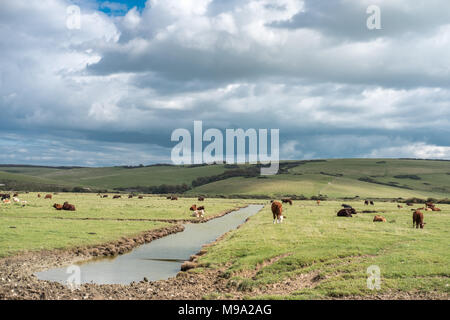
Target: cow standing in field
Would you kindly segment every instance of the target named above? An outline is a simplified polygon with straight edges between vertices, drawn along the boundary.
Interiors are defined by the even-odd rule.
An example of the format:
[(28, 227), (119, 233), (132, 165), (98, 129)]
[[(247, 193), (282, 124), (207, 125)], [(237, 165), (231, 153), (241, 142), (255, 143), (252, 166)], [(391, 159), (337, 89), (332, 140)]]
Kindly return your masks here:
[(422, 230), (424, 227), (424, 217), (423, 213), (419, 210), (415, 210), (413, 213), (413, 229), (415, 225), (417, 229), (418, 227), (419, 229), (419, 225)]
[(133, 195), (129, 195), (128, 198), (131, 199), (133, 198)]
[(46, 194), (48, 195), (45, 195), (44, 199), (52, 199), (52, 195), (50, 194)]
[(317, 200), (316, 202), (319, 207), (320, 204), (320, 200)]
[(169, 199), (174, 200), (178, 200), (178, 197), (173, 196)]
[(404, 207), (398, 204), (397, 207), (400, 209)]
[(114, 194), (113, 199), (118, 199), (122, 197), (119, 195), (115, 195)]
[(273, 215), (273, 223), (282, 223), (283, 219), (282, 209), (282, 205), (281, 203), (277, 201), (273, 201), (271, 207), (271, 208)]
[(369, 205), (369, 201), (367, 200), (365, 200), (364, 205)]
[(370, 205), (374, 205), (374, 202), (372, 201), (370, 201)]
[(138, 199), (144, 199), (144, 198), (141, 194), (140, 196), (139, 194)]
[(108, 198), (108, 195), (103, 195), (102, 199), (103, 198)]
[(198, 201), (203, 201), (206, 199), (202, 196), (199, 196), (198, 199)]
[(290, 203), (288, 204), (292, 205), (292, 200), (288, 198), (283, 198), (285, 199), (281, 199), (282, 203)]

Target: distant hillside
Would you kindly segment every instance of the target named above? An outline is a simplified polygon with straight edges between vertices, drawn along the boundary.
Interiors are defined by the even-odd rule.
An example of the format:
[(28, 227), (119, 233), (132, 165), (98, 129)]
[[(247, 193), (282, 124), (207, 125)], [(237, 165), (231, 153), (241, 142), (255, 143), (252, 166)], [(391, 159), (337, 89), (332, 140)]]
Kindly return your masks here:
[(155, 193), (177, 193), (231, 196), (235, 195), (248, 196), (265, 196), (276, 197), (290, 195), (310, 197), (320, 195), (332, 198), (354, 197), (389, 198), (427, 197), (446, 198), (450, 197), (450, 161), (402, 159), (333, 159), (329, 160), (297, 161), (283, 161), (280, 165), (280, 173), (274, 176), (259, 176), (259, 166), (243, 165), (206, 165), (188, 166), (156, 165), (144, 167), (113, 167), (97, 168), (13, 166), (0, 166), (0, 184), (7, 184), (3, 189), (40, 190), (47, 188), (68, 191), (90, 188), (93, 190), (132, 191)]

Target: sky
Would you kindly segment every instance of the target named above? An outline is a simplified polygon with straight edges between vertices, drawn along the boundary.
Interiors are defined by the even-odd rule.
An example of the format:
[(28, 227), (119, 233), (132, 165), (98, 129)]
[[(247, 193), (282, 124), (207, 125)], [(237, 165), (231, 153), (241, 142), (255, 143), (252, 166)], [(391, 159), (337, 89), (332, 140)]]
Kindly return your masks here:
[[(193, 129), (193, 121), (202, 120), (204, 128), (233, 129), (280, 129), (280, 159), (367, 158), (409, 158), (450, 159), (450, 0), (160, 0), (136, 1), (2, 0), (0, 12), (0, 163), (19, 164), (97, 166), (148, 164), (170, 162), (171, 149), (175, 146), (170, 134), (177, 128)], [(373, 4), (379, 7), (381, 29), (369, 29), (367, 8)], [(73, 11), (67, 9), (74, 5), (80, 9), (79, 28), (74, 27)]]

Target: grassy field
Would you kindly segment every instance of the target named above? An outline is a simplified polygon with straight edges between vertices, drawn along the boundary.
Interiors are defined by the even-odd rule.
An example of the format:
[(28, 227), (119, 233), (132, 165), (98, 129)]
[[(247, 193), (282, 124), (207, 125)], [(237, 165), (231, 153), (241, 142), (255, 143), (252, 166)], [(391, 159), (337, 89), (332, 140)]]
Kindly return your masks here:
[[(192, 186), (192, 182), (199, 178), (216, 176), (233, 169), (220, 165), (211, 165), (195, 167), (183, 166), (157, 166), (130, 168), (118, 167), (96, 168), (76, 168), (70, 169), (35, 167), (0, 166), (0, 184), (13, 185), (11, 189), (24, 190), (28, 181), (31, 186), (43, 185), (45, 190), (45, 186), (54, 185), (64, 186), (68, 188), (79, 187), (112, 190), (116, 188), (149, 187), (165, 185), (172, 186), (186, 184), (190, 189), (185, 193), (192, 195), (204, 194), (209, 196), (226, 195), (224, 196), (240, 195), (255, 196), (260, 195), (276, 197), (287, 195), (301, 195), (309, 197), (321, 194), (331, 199), (347, 197), (375, 198), (420, 197), (447, 198), (450, 193), (450, 161), (383, 159), (333, 159), (328, 160), (297, 163), (281, 174), (265, 177), (255, 176), (246, 178), (242, 177), (234, 177), (197, 186)], [(239, 166), (244, 169), (249, 166)]]
[[(312, 201), (295, 201), (293, 206), (284, 205), (287, 217), (283, 224), (273, 224), (269, 205), (239, 229), (231, 232), (221, 241), (208, 249), (208, 253), (199, 260), (204, 267), (215, 268), (226, 268), (225, 275), (242, 291), (268, 286), (288, 280), (292, 283), (289, 287), (292, 291), (276, 296), (258, 296), (257, 298), (301, 299), (342, 297), (355, 295), (360, 296), (374, 294), (367, 287), (367, 268), (372, 265), (378, 265), (381, 271), (381, 290), (375, 293), (410, 292), (433, 292), (450, 293), (450, 253), (449, 249), (450, 205), (440, 205), (442, 212), (425, 212), (425, 229), (412, 229), (412, 213), (409, 208), (398, 209), (395, 203), (375, 203), (375, 206), (366, 207), (360, 202), (348, 202), (360, 212), (364, 210), (375, 210), (387, 219), (386, 223), (372, 223), (375, 213), (360, 213), (350, 218), (337, 217), (336, 213), (342, 202), (327, 201), (318, 206)], [(297, 288), (293, 285), (303, 275), (314, 275), (315, 282), (308, 286), (301, 283)], [(249, 290), (248, 297), (256, 297)]]
[[(94, 194), (76, 194), (66, 193), (54, 195), (52, 200), (37, 198), (37, 193), (30, 193), (19, 195), (20, 200), (27, 201), (27, 205), (0, 203), (0, 257), (28, 250), (33, 250), (71, 247), (76, 245), (95, 244), (105, 242), (143, 231), (161, 227), (170, 224), (154, 221), (130, 221), (126, 219), (198, 219), (191, 216), (190, 206), (195, 203), (200, 204), (195, 198), (181, 198), (176, 201), (167, 200), (160, 197), (147, 196), (143, 199), (130, 199), (126, 198), (118, 199), (107, 198), (103, 199)], [(252, 202), (250, 200), (205, 199), (202, 203), (205, 207), (205, 217)], [(76, 212), (64, 211), (57, 211), (52, 207), (53, 203), (63, 203), (65, 200), (77, 207)], [(88, 220), (90, 219), (107, 219), (105, 220)]]
[[(362, 198), (382, 198), (415, 197), (424, 198), (429, 197), (444, 198), (450, 195), (450, 162), (446, 161), (362, 159), (337, 159), (320, 162), (311, 162), (291, 168), (288, 173), (262, 178), (258, 177), (250, 178), (239, 177), (215, 182), (195, 188), (187, 193), (196, 194), (200, 193), (209, 194), (223, 194), (228, 195), (233, 194), (281, 196), (286, 195), (302, 195), (309, 197), (320, 194), (325, 195), (331, 199), (358, 196)], [(374, 182), (369, 182), (358, 180), (369, 177)]]

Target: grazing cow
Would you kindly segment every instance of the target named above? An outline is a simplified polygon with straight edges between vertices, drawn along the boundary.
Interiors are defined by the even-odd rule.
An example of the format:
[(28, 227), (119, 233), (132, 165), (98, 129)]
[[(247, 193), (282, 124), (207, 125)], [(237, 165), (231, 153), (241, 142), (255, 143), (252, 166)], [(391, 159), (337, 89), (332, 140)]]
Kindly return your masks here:
[(441, 209), (437, 207), (433, 207), (432, 210), (433, 211), (441, 211)]
[(114, 194), (113, 199), (117, 199), (121, 198), (121, 195), (115, 195)]
[(419, 210), (415, 210), (413, 213), (413, 229), (415, 225), (418, 229), (420, 225), (421, 230), (422, 229), (424, 228), (424, 218), (423, 213)]
[(365, 200), (364, 205), (369, 205), (369, 201), (367, 200)]
[(346, 209), (352, 209), (352, 206), (346, 204), (342, 204), (341, 206)]
[(191, 212), (192, 211), (194, 211), (195, 212), (191, 215), (194, 217), (202, 217), (204, 216), (204, 212), (205, 210), (204, 206), (197, 207), (195, 204), (190, 207)]
[(352, 217), (352, 214), (356, 214), (357, 213), (355, 209), (353, 208), (346, 208), (339, 210), (337, 214), (338, 217)]
[(63, 210), (70, 211), (76, 211), (75, 206), (71, 204), (70, 204), (67, 202), (65, 202), (62, 207)]
[(373, 222), (386, 222), (386, 218), (382, 217), (384, 216), (377, 215), (375, 216), (374, 217)]
[(141, 194), (140, 196), (139, 194), (138, 199), (143, 199), (144, 198)]
[(199, 196), (198, 199), (198, 201), (203, 201), (206, 199), (202, 196)]
[(281, 203), (277, 201), (273, 201), (271, 207), (271, 208), (273, 215), (273, 223), (282, 223), (283, 219), (282, 209), (282, 205)]
[(426, 207), (430, 207), (430, 208), (434, 207), (434, 204), (431, 202), (427, 202), (425, 203)]
[(282, 203), (290, 203), (288, 204), (292, 205), (292, 200), (288, 198), (283, 198), (285, 199), (281, 199)]
[(53, 206), (56, 210), (62, 210), (63, 209), (63, 205), (55, 203)]
[(404, 207), (398, 204), (397, 207), (400, 209)]
[(52, 199), (52, 195), (50, 194), (46, 194), (48, 195), (45, 195), (44, 199)]
[(374, 202), (372, 201), (370, 201), (370, 205), (374, 205)]
[(178, 200), (178, 197), (173, 196), (172, 195), (171, 200)]

